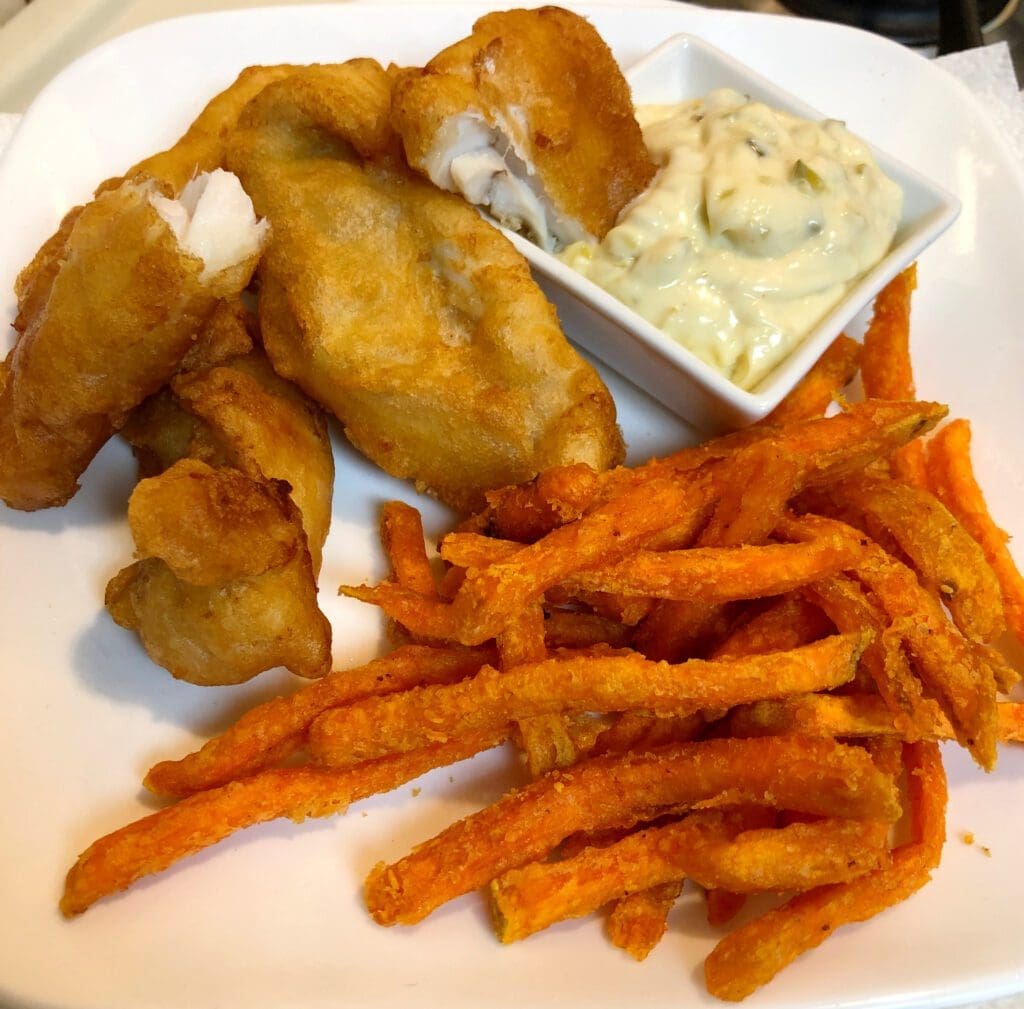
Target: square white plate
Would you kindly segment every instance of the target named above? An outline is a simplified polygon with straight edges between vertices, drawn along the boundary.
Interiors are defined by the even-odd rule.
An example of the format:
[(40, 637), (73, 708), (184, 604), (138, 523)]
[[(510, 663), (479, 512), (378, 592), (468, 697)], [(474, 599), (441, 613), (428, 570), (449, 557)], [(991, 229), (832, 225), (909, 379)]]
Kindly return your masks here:
[[(123, 510), (136, 474), (127, 450), (113, 442), (88, 469), (81, 493), (64, 509), (27, 515), (0, 508), (0, 776), (4, 813), (0, 821), (0, 1004), (58, 1009), (277, 1009), (447, 1007), (451, 1009), (716, 1005), (703, 991), (700, 963), (714, 942), (695, 893), (684, 899), (660, 948), (641, 966), (608, 945), (598, 919), (565, 925), (511, 947), (495, 943), (476, 895), (459, 900), (413, 929), (380, 929), (364, 913), (360, 889), (367, 870), (492, 799), (515, 777), (504, 754), (481, 758), (429, 777), (415, 800), (410, 786), (330, 820), (267, 825), (244, 833), (68, 923), (56, 911), (64, 871), (91, 840), (154, 808), (138, 783), (153, 760), (184, 753), (254, 702), (293, 682), (268, 673), (242, 688), (201, 689), (174, 681), (148, 661), (131, 634), (113, 625), (101, 607), (105, 583), (131, 556)], [(1012, 533), (1023, 534), (1024, 406), (1017, 383), (1024, 367), (1019, 325), (1024, 249), (1009, 222), (1024, 221), (1024, 181), (972, 97), (937, 67), (877, 37), (813, 22), (698, 10), (679, 3), (583, 7), (625, 66), (680, 31), (702, 37), (926, 172), (961, 198), (965, 210), (946, 236), (923, 254), (914, 312), (917, 388), (974, 422), (977, 464), (994, 512)], [(88, 197), (97, 182), (174, 141), (210, 96), (252, 62), (343, 60), (360, 54), (414, 64), (463, 35), (488, 4), (342, 5), (224, 13), (161, 24), (105, 45), (62, 74), (37, 99), (0, 166), (0, 309), (13, 318), (13, 277), (72, 204)], [(1024, 989), (1019, 811), (1024, 805), (1024, 752), (1004, 750), (997, 773), (985, 776), (950, 747), (950, 840), (936, 880), (912, 900), (866, 924), (844, 929), (749, 1000), (750, 1007), (939, 1007)], [(326, 548), (320, 600), (335, 629), (335, 664), (353, 666), (382, 648), (381, 625), (369, 607), (334, 596), (337, 584), (377, 579), (384, 571), (375, 532), (379, 505), (392, 496), (425, 506), (430, 530), (445, 528), (445, 512), (389, 479), (338, 442), (334, 524)], [(607, 370), (633, 460), (669, 450), (695, 437), (676, 417)], [(569, 304), (562, 321), (576, 339), (589, 323)], [(958, 839), (967, 829), (992, 850), (990, 859)]]
[[(938, 184), (876, 147), (873, 152), (880, 168), (902, 188), (904, 199), (901, 218), (890, 250), (807, 335), (806, 339), (751, 391), (744, 390), (607, 292), (519, 235), (505, 231), (537, 271), (590, 311), (592, 324), (578, 330), (581, 345), (700, 430), (715, 432), (752, 423), (767, 415), (807, 372), (824, 350), (881, 288), (914, 260), (949, 227), (960, 211), (960, 201)], [(733, 88), (754, 99), (812, 121), (822, 121), (827, 116), (697, 36), (680, 34), (663, 43), (625, 71), (636, 105), (678, 103), (702, 96), (717, 88)]]

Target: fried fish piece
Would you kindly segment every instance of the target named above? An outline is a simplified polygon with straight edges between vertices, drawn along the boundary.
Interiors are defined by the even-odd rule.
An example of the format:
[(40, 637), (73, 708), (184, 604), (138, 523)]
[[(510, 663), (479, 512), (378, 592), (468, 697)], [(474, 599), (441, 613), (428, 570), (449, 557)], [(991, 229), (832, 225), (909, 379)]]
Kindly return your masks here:
[(252, 479), (284, 480), (289, 486), (291, 499), (298, 507), (316, 574), (320, 569), (322, 549), (330, 527), (334, 479), (334, 461), (324, 412), (291, 383), (277, 376), (262, 352), (257, 351), (198, 375), (176, 379), (171, 387), (183, 407), (210, 427), (235, 467)]
[(603, 238), (625, 206), (648, 186), (656, 171), (635, 118), (630, 90), (609, 48), (585, 18), (559, 7), (491, 13), (476, 21), (471, 35), (440, 52), (422, 69), (400, 73), (395, 90), (393, 121), (402, 138), (409, 163), (443, 189), (462, 194), (469, 202), (487, 207), (493, 216), (514, 230), (523, 230), (548, 251), (579, 240)]
[(278, 664), (303, 677), (324, 675), (330, 667), (330, 625), (317, 607), (315, 579), (299, 512), (282, 481), (253, 480), (231, 467), (214, 468), (198, 460), (182, 459), (159, 476), (140, 481), (129, 502), (129, 522), (140, 559), (114, 577), (107, 587), (105, 603), (115, 622), (138, 633), (148, 653), (176, 677), (202, 686), (240, 683)]
[(194, 458), (214, 466), (232, 466), (254, 480), (283, 480), (289, 485), (291, 498), (299, 508), (313, 561), (313, 573), (319, 573), (322, 549), (330, 526), (335, 465), (324, 412), (293, 384), (277, 376), (259, 347), (209, 368), (180, 374), (165, 388), (135, 411), (122, 432), (131, 444), (145, 476), (157, 475), (182, 458)]
[(77, 490), (78, 478), (96, 453), (136, 405), (163, 385), (174, 373), (195, 340), (196, 333), (221, 298), (234, 296), (248, 284), (265, 240), (266, 227), (253, 216), (252, 205), (234, 177), (220, 171), (200, 176), (185, 188), (181, 201), (166, 198), (155, 183), (125, 183), (97, 198), (71, 220), (56, 270), (37, 275), (39, 285), (27, 303), (33, 311), (23, 319), (25, 329), (4, 364), (5, 379), (0, 394), (0, 496), (10, 507), (27, 510), (64, 504)]
[(409, 479), (458, 509), (480, 506), (484, 490), (529, 479), (542, 469), (577, 461), (603, 470), (621, 460), (623, 447), (610, 394), (594, 371), (567, 343), (555, 314), (510, 243), (460, 199), (440, 191), (408, 170), (390, 123), (391, 79), (374, 61), (360, 60), (339, 66), (309, 68), (268, 86), (245, 110), (228, 148), (227, 161), (273, 229), (273, 238), (261, 262), (259, 312), (265, 349), (274, 367), (338, 416), (351, 443), (389, 473)]
[[(129, 180), (138, 183), (157, 181), (169, 195), (177, 196), (189, 182), (200, 174), (222, 168), (225, 146), (242, 109), (266, 84), (289, 75), (295, 68), (289, 65), (250, 66), (243, 70), (231, 85), (211, 99), (178, 141), (166, 150), (145, 158), (119, 177), (106, 180), (96, 190), (97, 197)], [(67, 239), (85, 206), (77, 206), (67, 213), (56, 231), (40, 248), (33, 259), (20, 273), (14, 284), (19, 310), (12, 326), (19, 335), (44, 304), (54, 279), (66, 255)]]
[[(316, 580), (331, 516), (334, 468), (325, 414), (297, 388), (275, 374), (249, 333), (255, 324), (238, 299), (221, 303), (208, 321), (175, 379), (133, 412), (122, 432), (133, 448), (145, 477), (130, 502), (130, 523), (141, 561), (118, 574), (108, 586), (107, 605), (116, 621), (138, 632), (150, 656), (180, 678), (203, 684), (238, 683), (273, 665), (284, 664), (303, 675), (318, 675), (330, 653), (330, 625), (316, 608)], [(293, 620), (297, 635), (283, 634), (284, 614)], [(282, 521), (281, 493), (290, 499)], [(304, 535), (297, 535), (292, 520), (298, 516)]]

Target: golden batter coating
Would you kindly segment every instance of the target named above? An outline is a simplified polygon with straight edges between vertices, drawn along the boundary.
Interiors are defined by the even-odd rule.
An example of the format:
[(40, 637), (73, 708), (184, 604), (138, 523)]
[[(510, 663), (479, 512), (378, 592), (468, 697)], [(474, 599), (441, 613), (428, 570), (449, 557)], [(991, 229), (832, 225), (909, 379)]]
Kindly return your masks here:
[(545, 248), (588, 237), (602, 239), (624, 207), (648, 185), (655, 172), (635, 118), (630, 90), (609, 48), (586, 19), (558, 7), (491, 13), (476, 21), (471, 35), (440, 52), (423, 69), (401, 72), (396, 85), (393, 121), (402, 138), (409, 163), (445, 190), (462, 193), (472, 202), (490, 206), (491, 213), (515, 229), (525, 228)]
[(4, 364), (5, 380), (0, 391), (0, 496), (10, 507), (28, 510), (64, 504), (78, 489), (78, 477), (131, 410), (172, 377), (220, 298), (232, 297), (247, 285), (259, 255), (263, 233), (240, 222), (251, 243), (242, 251), (226, 248), (227, 261), (215, 268), (192, 252), (157, 206), (160, 190), (151, 183), (125, 183), (95, 199), (62, 226), (59, 255), (52, 251), (21, 289), (23, 332)]
[(183, 459), (161, 475), (141, 481), (129, 501), (129, 522), (140, 559), (114, 577), (107, 587), (105, 605), (117, 623), (138, 633), (150, 656), (177, 677), (203, 686), (241, 683), (264, 670), (281, 664), (300, 676), (322, 676), (330, 667), (330, 626), (317, 605), (315, 580), (299, 513), (282, 481), (256, 481), (229, 467), (215, 469), (200, 461)]
[[(295, 386), (276, 375), (252, 337), (254, 321), (237, 299), (219, 304), (172, 382), (134, 411), (122, 432), (134, 449), (144, 477), (130, 501), (129, 516), (139, 561), (116, 576), (108, 586), (107, 605), (116, 621), (138, 632), (150, 656), (178, 677), (202, 684), (237, 683), (279, 662), (304, 675), (317, 674), (330, 654), (330, 628), (318, 610), (316, 578), (331, 518), (334, 467), (325, 414)], [(295, 622), (296, 636), (285, 630), (285, 617)]]
[(611, 397), (596, 373), (567, 343), (553, 311), (512, 246), (463, 201), (440, 191), (408, 170), (390, 123), (391, 78), (376, 62), (362, 60), (335, 67), (308, 68), (266, 88), (243, 113), (226, 161), (237, 172), (259, 213), (269, 218), (274, 236), (261, 262), (259, 313), (265, 348), (276, 370), (338, 415), (352, 444), (391, 474), (407, 478), (457, 508), (477, 507), (486, 489), (524, 480), (553, 465), (583, 461), (601, 470), (620, 461), (623, 449)]

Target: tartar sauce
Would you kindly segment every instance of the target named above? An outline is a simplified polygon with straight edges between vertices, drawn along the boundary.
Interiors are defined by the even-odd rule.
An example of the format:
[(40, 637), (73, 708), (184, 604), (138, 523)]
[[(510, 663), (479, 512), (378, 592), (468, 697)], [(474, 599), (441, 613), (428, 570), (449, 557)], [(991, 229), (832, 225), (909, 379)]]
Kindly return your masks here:
[(732, 89), (719, 89), (702, 98), (676, 105), (639, 107), (637, 114), (647, 146), (660, 170), (649, 189), (632, 202), (601, 243), (576, 242), (564, 249), (560, 257), (743, 388), (751, 388), (766, 376), (888, 251), (902, 211), (902, 191), (879, 170), (867, 146), (836, 120), (813, 123), (755, 101)]

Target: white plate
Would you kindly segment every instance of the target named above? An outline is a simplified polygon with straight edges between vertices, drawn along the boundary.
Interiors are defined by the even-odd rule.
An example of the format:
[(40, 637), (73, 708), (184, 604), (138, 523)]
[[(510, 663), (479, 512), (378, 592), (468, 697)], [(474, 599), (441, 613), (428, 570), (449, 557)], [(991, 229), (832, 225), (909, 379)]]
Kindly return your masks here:
[[(591, 310), (592, 325), (581, 327), (576, 337), (584, 347), (702, 431), (717, 432), (759, 421), (778, 405), (867, 302), (948, 228), (959, 212), (959, 201), (944, 189), (877, 148), (873, 151), (880, 169), (900, 186), (904, 196), (901, 215), (890, 249), (807, 334), (804, 339), (751, 391), (737, 386), (723, 374), (607, 292), (525, 238), (506, 232), (535, 269)], [(680, 34), (666, 41), (625, 71), (636, 105), (669, 105), (700, 97), (718, 88), (732, 88), (768, 105), (815, 122), (827, 116), (697, 36)], [(872, 141), (870, 134), (860, 134), (862, 140)]]
[[(243, 688), (204, 690), (175, 682), (145, 659), (133, 636), (113, 625), (101, 608), (104, 583), (129, 558), (130, 542), (122, 517), (134, 474), (127, 450), (113, 442), (88, 471), (81, 494), (64, 510), (22, 515), (0, 508), (1, 777), (4, 803), (0, 829), (0, 1004), (67, 1009), (311, 1009), (323, 1006), (406, 1007), (674, 1006), (715, 1003), (703, 993), (700, 964), (713, 943), (695, 894), (685, 898), (661, 947), (641, 966), (608, 945), (598, 920), (581, 920), (505, 949), (494, 942), (475, 894), (457, 901), (413, 929), (379, 929), (361, 905), (361, 880), (378, 859), (393, 859), (446, 823), (494, 798), (508, 779), (506, 755), (484, 758), (432, 775), (414, 800), (411, 785), (331, 820), (268, 825), (246, 832), (68, 923), (56, 911), (64, 870), (92, 839), (153, 808), (138, 783), (153, 760), (182, 753), (250, 704), (288, 683), (284, 676), (265, 675)], [(914, 326), (919, 390), (973, 418), (978, 468), (996, 515), (1018, 534), (1024, 486), (1024, 407), (1017, 388), (1024, 362), (1018, 324), (1024, 253), (1011, 225), (1024, 219), (1024, 183), (968, 94), (947, 75), (908, 52), (865, 34), (805, 21), (701, 11), (680, 4), (583, 7), (625, 64), (679, 31), (700, 35), (939, 181), (964, 201), (961, 219), (922, 257)], [(58, 77), (28, 113), (0, 170), (0, 286), (8, 319), (13, 314), (12, 280), (69, 205), (88, 196), (95, 183), (174, 140), (208, 98), (246, 63), (343, 59), (357, 55), (416, 62), (467, 32), (481, 5), (337, 6), (212, 15), (154, 26), (103, 47)], [(1024, 796), (1024, 753), (1004, 751), (997, 773), (985, 777), (950, 749), (950, 840), (935, 882), (907, 903), (864, 925), (847, 928), (751, 998), (751, 1006), (941, 1006), (1024, 989), (1021, 922), (1024, 894), (1017, 833)], [(351, 666), (381, 648), (380, 624), (369, 608), (333, 596), (337, 583), (377, 578), (382, 568), (374, 527), (381, 500), (417, 497), (340, 446), (335, 515), (323, 572), (323, 603), (335, 627), (335, 662)], [(678, 420), (613, 375), (608, 376), (636, 460), (690, 437)], [(445, 522), (443, 510), (427, 503), (427, 522), (436, 532)], [(958, 840), (969, 829), (992, 858)]]

